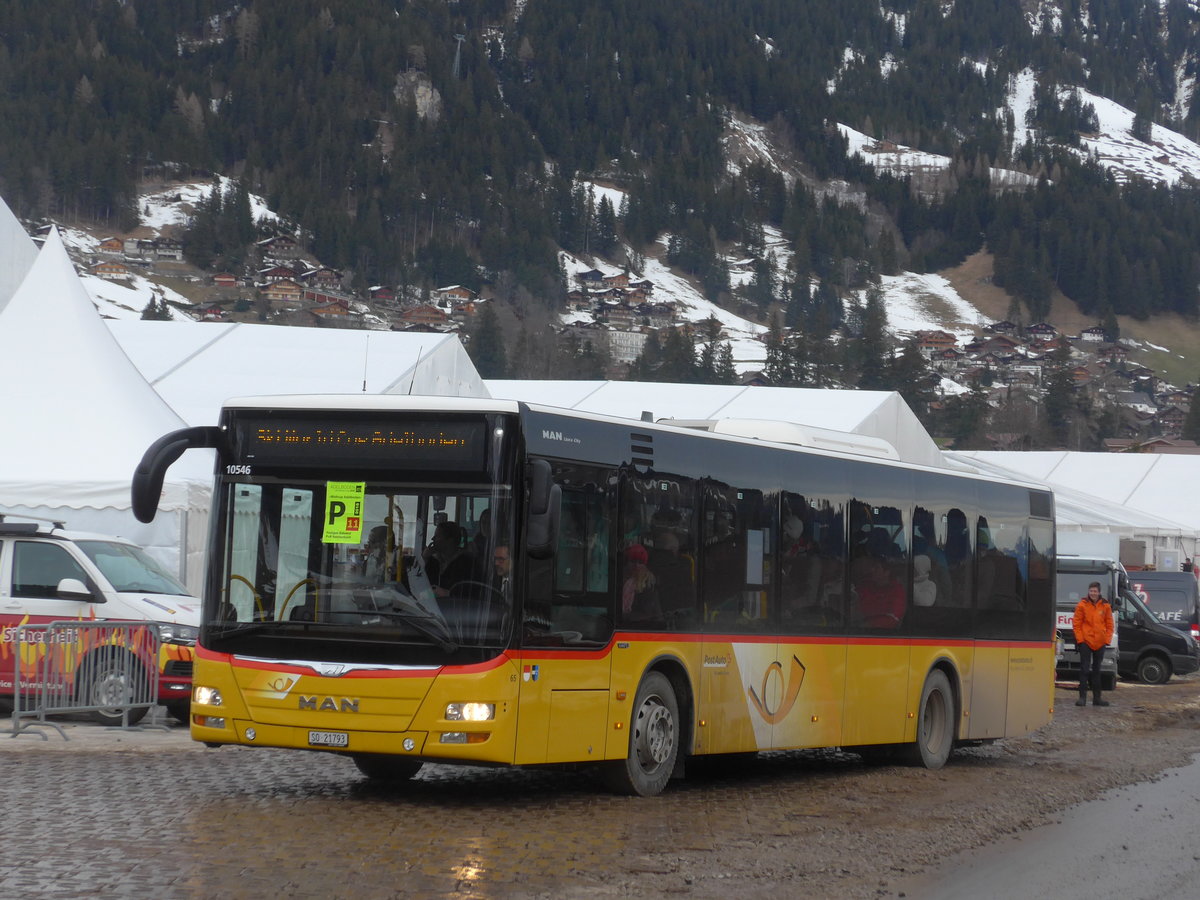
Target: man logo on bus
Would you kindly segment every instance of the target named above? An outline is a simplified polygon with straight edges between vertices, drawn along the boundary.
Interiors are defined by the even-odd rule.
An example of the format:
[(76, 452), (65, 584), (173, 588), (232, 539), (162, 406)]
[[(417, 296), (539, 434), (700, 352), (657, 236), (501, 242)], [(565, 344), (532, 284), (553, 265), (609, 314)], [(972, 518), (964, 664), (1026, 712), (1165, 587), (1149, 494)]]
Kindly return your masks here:
[(770, 709), (767, 704), (769, 682), (774, 675), (783, 680), (783, 665), (777, 660), (768, 665), (764, 673), (760, 690), (761, 696), (751, 687), (746, 688), (752, 704), (764, 721), (773, 725), (784, 720), (794, 705), (804, 679), (806, 669), (799, 659), (793, 655), (791, 665), (791, 671), (786, 683), (783, 685), (782, 700), (777, 709)]

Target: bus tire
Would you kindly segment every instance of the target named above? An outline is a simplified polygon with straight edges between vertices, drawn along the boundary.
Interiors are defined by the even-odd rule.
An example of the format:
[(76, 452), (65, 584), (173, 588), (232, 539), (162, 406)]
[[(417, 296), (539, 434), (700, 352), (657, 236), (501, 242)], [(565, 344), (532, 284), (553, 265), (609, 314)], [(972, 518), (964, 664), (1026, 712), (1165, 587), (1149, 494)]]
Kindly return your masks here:
[(184, 700), (176, 701), (166, 704), (166, 709), (169, 715), (177, 721), (185, 725), (190, 725), (190, 700)]
[[(145, 695), (148, 683), (145, 671), (139, 662), (130, 663), (124, 650), (95, 653), (86, 659), (81, 666), (76, 698), (81, 705), (100, 707), (87, 713), (92, 720), (103, 725), (120, 726), (126, 723), (131, 726), (141, 721), (148, 712), (148, 706), (142, 705), (130, 708), (125, 712), (124, 707), (135, 699)], [(132, 683), (127, 682), (127, 675), (132, 678)]]
[(956, 719), (956, 706), (952, 689), (949, 680), (943, 671), (935, 669), (927, 676), (922, 692), (917, 714), (917, 730), (915, 742), (909, 748), (909, 762), (934, 770), (942, 768), (948, 760), (953, 744)]
[(374, 782), (397, 784), (411, 780), (418, 772), (423, 764), (420, 760), (389, 754), (358, 753), (350, 756), (361, 773)]
[(612, 792), (646, 797), (659, 794), (666, 786), (674, 770), (679, 750), (680, 736), (678, 702), (670, 681), (661, 672), (650, 672), (643, 679), (636, 693), (629, 728), (629, 744), (626, 758), (605, 763), (605, 783)]

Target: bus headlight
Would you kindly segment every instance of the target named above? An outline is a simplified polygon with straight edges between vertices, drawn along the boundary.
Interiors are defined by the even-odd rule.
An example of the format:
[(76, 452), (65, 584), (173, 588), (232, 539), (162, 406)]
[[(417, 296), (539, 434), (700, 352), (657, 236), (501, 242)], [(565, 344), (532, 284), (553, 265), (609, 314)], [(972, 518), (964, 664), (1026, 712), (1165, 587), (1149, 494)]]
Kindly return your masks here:
[(222, 706), (222, 697), (220, 691), (216, 688), (199, 685), (193, 687), (193, 699), (196, 704), (210, 706)]
[(472, 703), (448, 703), (445, 713), (445, 719), (449, 721), (467, 721), (476, 722), (494, 720), (495, 704), (471, 702)]

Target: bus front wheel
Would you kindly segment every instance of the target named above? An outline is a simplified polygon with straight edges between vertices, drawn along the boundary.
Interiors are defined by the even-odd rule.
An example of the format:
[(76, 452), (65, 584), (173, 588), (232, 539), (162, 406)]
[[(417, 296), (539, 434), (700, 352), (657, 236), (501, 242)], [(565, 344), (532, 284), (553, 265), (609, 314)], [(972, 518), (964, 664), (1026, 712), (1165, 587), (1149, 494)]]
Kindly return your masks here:
[(643, 679), (635, 697), (629, 728), (629, 742), (627, 758), (606, 763), (605, 780), (608, 787), (617, 793), (645, 796), (655, 796), (665, 788), (674, 770), (679, 749), (679, 716), (677, 699), (670, 681), (660, 672), (651, 672)]
[(422, 767), (422, 762), (411, 758), (387, 754), (378, 754), (361, 753), (352, 755), (352, 760), (361, 773), (372, 781), (383, 783), (400, 783), (412, 779)]
[(953, 744), (956, 718), (954, 697), (949, 680), (942, 670), (933, 670), (928, 676), (924, 685), (918, 710), (916, 739), (909, 751), (910, 762), (931, 769), (941, 769), (948, 760)]

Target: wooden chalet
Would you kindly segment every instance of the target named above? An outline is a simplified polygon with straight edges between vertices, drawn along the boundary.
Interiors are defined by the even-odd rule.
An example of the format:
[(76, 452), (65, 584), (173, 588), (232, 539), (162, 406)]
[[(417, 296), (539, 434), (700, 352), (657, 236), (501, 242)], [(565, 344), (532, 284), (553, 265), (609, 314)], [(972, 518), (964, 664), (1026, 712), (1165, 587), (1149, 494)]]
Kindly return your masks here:
[(113, 260), (108, 260), (95, 263), (90, 269), (91, 274), (109, 281), (131, 278), (132, 272), (128, 266), (121, 262)]
[(225, 272), (221, 272), (212, 276), (212, 280), (214, 285), (220, 288), (236, 288), (239, 284), (237, 277), (231, 273)]
[(319, 289), (336, 290), (341, 286), (342, 275), (339, 271), (326, 267), (318, 267), (304, 272), (299, 276), (299, 280), (306, 284)]
[(398, 320), (406, 326), (417, 325), (422, 325), (434, 327), (443, 327), (448, 324), (449, 318), (445, 312), (432, 304), (422, 304), (407, 309), (400, 313)]
[(1124, 345), (1117, 343), (1105, 343), (1096, 348), (1096, 354), (1099, 359), (1110, 365), (1117, 365), (1125, 362), (1128, 358), (1128, 350)]
[(299, 303), (303, 296), (303, 287), (295, 281), (290, 279), (283, 279), (278, 281), (270, 282), (261, 288), (261, 295), (270, 302), (284, 302)]
[(1089, 328), (1083, 329), (1080, 333), (1080, 339), (1085, 342), (1090, 343), (1102, 343), (1107, 341), (1107, 332), (1102, 326), (1093, 326)]
[(930, 355), (943, 350), (956, 348), (958, 341), (956, 336), (952, 333), (940, 330), (922, 330), (915, 333), (918, 349), (925, 354)]
[(279, 235), (256, 242), (256, 247), (264, 256), (279, 259), (291, 259), (299, 252), (298, 242), (292, 237), (288, 235)]
[(1040, 322), (1029, 326), (1024, 329), (1025, 336), (1032, 340), (1051, 340), (1058, 336), (1058, 331), (1051, 325), (1044, 322)]
[(123, 239), (109, 236), (100, 240), (97, 246), (97, 252), (110, 256), (119, 256), (124, 254), (125, 248)]
[(444, 287), (438, 288), (431, 292), (432, 299), (444, 306), (454, 306), (472, 302), (476, 299), (477, 293), (461, 285), (451, 285)]
[(297, 281), (297, 274), (295, 270), (288, 266), (279, 264), (261, 269), (257, 274), (257, 279), (260, 284), (269, 284), (284, 280)]
[(1164, 433), (1173, 434), (1178, 434), (1182, 429), (1187, 416), (1187, 410), (1172, 405), (1159, 410), (1156, 416), (1156, 420)]

